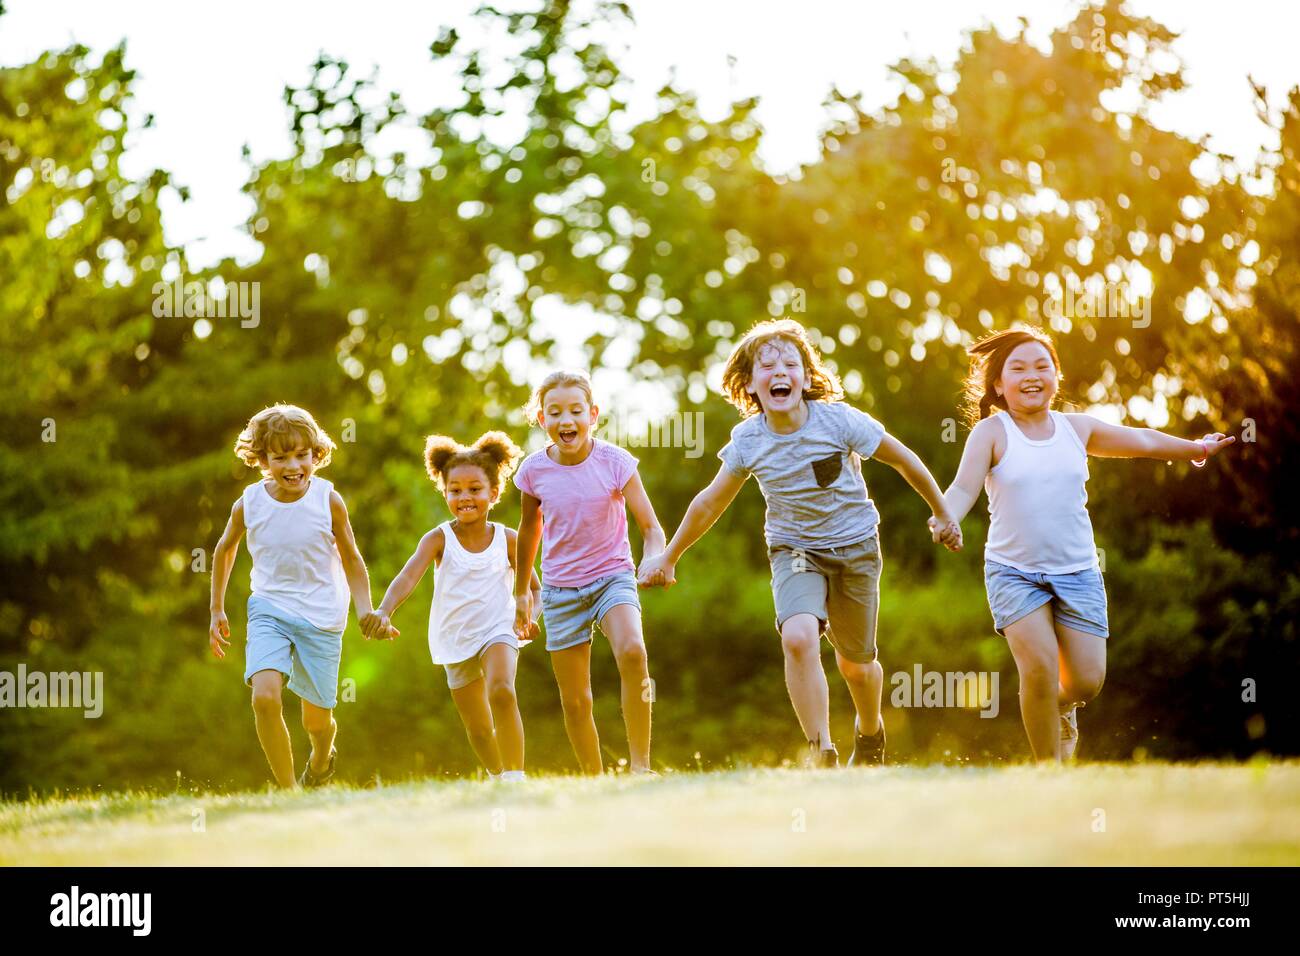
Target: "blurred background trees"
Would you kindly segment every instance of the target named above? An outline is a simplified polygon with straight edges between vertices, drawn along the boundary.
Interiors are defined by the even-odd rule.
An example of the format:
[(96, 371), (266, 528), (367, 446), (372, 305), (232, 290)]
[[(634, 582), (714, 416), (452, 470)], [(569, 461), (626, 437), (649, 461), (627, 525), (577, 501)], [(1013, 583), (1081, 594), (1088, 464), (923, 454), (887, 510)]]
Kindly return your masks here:
[[(812, 328), (855, 402), (919, 452), (946, 485), (961, 453), (956, 398), (969, 342), (1019, 320), (1046, 325), (1059, 341), (1068, 404), (1189, 436), (1222, 429), (1243, 440), (1205, 471), (1155, 462), (1095, 461), (1089, 499), (1107, 574), (1113, 638), (1108, 688), (1082, 718), (1089, 758), (1228, 756), (1297, 752), (1300, 736), (1279, 684), (1297, 665), (1296, 507), (1284, 482), (1295, 473), (1296, 427), (1287, 413), (1297, 385), (1300, 93), (1279, 121), (1282, 147), (1249, 171), (1147, 121), (1146, 105), (1182, 85), (1168, 30), (1114, 2), (1081, 9), (1045, 53), (1020, 38), (976, 30), (952, 70), (921, 59), (897, 63), (898, 102), (871, 113), (853, 96), (829, 92), (821, 160), (788, 177), (761, 169), (753, 100), (707, 121), (688, 90), (661, 89), (657, 115), (637, 122), (627, 115), (627, 82), (600, 39), (627, 26), (626, 5), (606, 3), (590, 18), (550, 1), (535, 13), (479, 12), (490, 49), (446, 29), (430, 46), (464, 91), (460, 105), (422, 115), (324, 52), (304, 87), (284, 90), (293, 156), (249, 167), (250, 231), (264, 246), (259, 262), (195, 270), (161, 236), (157, 197), (172, 186), (165, 171), (131, 182), (119, 170), (132, 79), (125, 50), (64, 49), (0, 73), (0, 323), (7, 360), (0, 369), (0, 669), (104, 670), (105, 716), (47, 709), (0, 712), (0, 787), (259, 784), (266, 777), (240, 680), (243, 654), (219, 665), (206, 652), (207, 561), (233, 499), (254, 476), (229, 451), (250, 414), (278, 399), (308, 406), (341, 444), (328, 475), (348, 501), (377, 599), (425, 530), (448, 515), (419, 461), (423, 435), (439, 431), (467, 441), (497, 426), (530, 440), (520, 409), (537, 372), (556, 360), (557, 338), (577, 336), (599, 380), (653, 384), (677, 412), (701, 415), (706, 449), (632, 448), (668, 533), (712, 472), (737, 416), (714, 392), (719, 360), (756, 319), (788, 314)], [(678, 768), (784, 760), (800, 741), (784, 692), (761, 534), (762, 498), (752, 486), (681, 566), (678, 587), (644, 594), (645, 624), (657, 686), (656, 757)], [(867, 466), (886, 557), (880, 640), (885, 671), (998, 669), (1002, 715), (889, 707), (892, 752), (899, 760), (1006, 761), (1024, 753), (1012, 661), (990, 624), (981, 581), (982, 514), (968, 520), (966, 553), (952, 558), (929, 545), (923, 504), (891, 471)], [(398, 616), (399, 642), (365, 645), (352, 624), (345, 638), (341, 747), (350, 779), (471, 771), (474, 762), (423, 638), (432, 585), (427, 579)], [(519, 684), (533, 767), (566, 770), (571, 762), (545, 652), (524, 651)], [(157, 315), (155, 284), (179, 279), (218, 296), (224, 283), (258, 283), (260, 320)], [(1048, 301), (1105, 284), (1150, 301), (1149, 325), (1111, 316), (1052, 316)], [(612, 757), (622, 748), (614, 667), (602, 646), (595, 662), (598, 719)], [(391, 124), (425, 131), (432, 159), (376, 155), (373, 141)], [(248, 567), (241, 555), (226, 604), (240, 635)], [(637, 411), (623, 386), (598, 398), (610, 416)], [(512, 142), (489, 134), (502, 116), (528, 117)], [(849, 734), (847, 695), (835, 687), (835, 732)], [(495, 518), (515, 522), (518, 497), (507, 492)]]

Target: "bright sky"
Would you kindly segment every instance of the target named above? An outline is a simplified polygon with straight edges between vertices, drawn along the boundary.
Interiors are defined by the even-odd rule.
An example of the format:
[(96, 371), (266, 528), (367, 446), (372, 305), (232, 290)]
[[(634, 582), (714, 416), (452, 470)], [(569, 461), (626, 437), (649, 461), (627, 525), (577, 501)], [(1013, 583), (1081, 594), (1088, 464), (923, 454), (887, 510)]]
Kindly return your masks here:
[[(462, 23), (479, 0), (446, 0), (415, 4), (384, 0), (318, 0), (309, 5), (243, 0), (204, 5), (147, 0), (109, 5), (99, 0), (5, 0), (9, 12), (0, 19), (0, 66), (28, 62), (46, 50), (80, 42), (99, 53), (126, 38), (129, 65), (137, 71), (135, 114), (154, 113), (156, 126), (129, 139), (123, 172), (138, 177), (155, 167), (167, 169), (193, 192), (185, 204), (168, 193), (162, 201), (167, 240), (185, 246), (193, 268), (203, 268), (231, 255), (246, 263), (256, 258), (260, 247), (240, 230), (252, 206), (239, 191), (247, 175), (240, 148), (248, 143), (255, 161), (286, 156), (290, 150), (282, 86), (304, 82), (319, 50), (343, 57), (364, 73), (378, 65), (380, 87), (397, 89), (412, 110), (427, 109), (449, 97), (446, 81), (430, 64), (428, 46), (444, 23)], [(765, 137), (761, 155), (772, 170), (786, 170), (816, 158), (821, 102), (832, 85), (863, 92), (872, 107), (893, 99), (885, 67), (906, 54), (953, 60), (965, 30), (988, 21), (1011, 33), (1020, 14), (1029, 19), (1031, 36), (1040, 38), (1071, 17), (1078, 4), (1057, 0), (917, 0), (904, 4), (819, 0), (794, 4), (776, 0), (631, 0), (637, 24), (617, 58), (633, 81), (646, 113), (656, 90), (675, 67), (678, 85), (697, 91), (706, 114), (719, 114), (730, 99), (758, 94)], [(1237, 0), (1231, 4), (1130, 0), (1134, 9), (1183, 33), (1177, 44), (1191, 88), (1154, 114), (1157, 123), (1190, 136), (1211, 135), (1211, 146), (1249, 162), (1270, 134), (1254, 115), (1247, 73), (1268, 85), (1275, 105), (1300, 79), (1294, 40), (1300, 33), (1300, 4)]]

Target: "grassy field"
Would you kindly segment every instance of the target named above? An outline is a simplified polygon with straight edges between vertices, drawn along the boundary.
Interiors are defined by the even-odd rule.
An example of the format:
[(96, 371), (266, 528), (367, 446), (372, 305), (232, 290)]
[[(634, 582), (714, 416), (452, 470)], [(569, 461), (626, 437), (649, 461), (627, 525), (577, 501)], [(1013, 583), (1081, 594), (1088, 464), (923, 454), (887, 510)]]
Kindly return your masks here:
[(1083, 765), (1066, 769), (909, 767), (839, 771), (757, 770), (668, 774), (656, 779), (610, 776), (594, 780), (565, 777), (538, 778), (519, 785), (425, 781), (363, 789), (336, 787), (301, 794), (255, 793), (165, 796), (137, 793), (0, 803), (0, 865), (447, 864), (990, 864), (1271, 865), (1300, 863), (1300, 761), (1240, 765)]

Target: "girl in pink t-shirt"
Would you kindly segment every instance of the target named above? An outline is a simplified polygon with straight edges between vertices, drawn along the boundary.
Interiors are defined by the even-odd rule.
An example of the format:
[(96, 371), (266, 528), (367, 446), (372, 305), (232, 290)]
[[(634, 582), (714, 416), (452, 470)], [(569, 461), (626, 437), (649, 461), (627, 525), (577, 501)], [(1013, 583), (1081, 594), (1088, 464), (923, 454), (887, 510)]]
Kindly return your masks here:
[(528, 417), (545, 430), (552, 443), (524, 460), (513, 480), (522, 493), (522, 514), (517, 537), (516, 587), (516, 633), (526, 635), (532, 616), (529, 585), (540, 536), (543, 551), (541, 596), (547, 641), (562, 702), (566, 729), (583, 773), (599, 774), (604, 768), (593, 714), (590, 667), (593, 625), (598, 624), (611, 643), (621, 678), (622, 702), (632, 772), (649, 772), (653, 682), (649, 679), (635, 570), (628, 538), (626, 508), (630, 507), (642, 534), (646, 558), (661, 553), (666, 539), (637, 472), (637, 459), (625, 450), (590, 435), (599, 417), (588, 376), (580, 372), (554, 372), (542, 382), (528, 405)]

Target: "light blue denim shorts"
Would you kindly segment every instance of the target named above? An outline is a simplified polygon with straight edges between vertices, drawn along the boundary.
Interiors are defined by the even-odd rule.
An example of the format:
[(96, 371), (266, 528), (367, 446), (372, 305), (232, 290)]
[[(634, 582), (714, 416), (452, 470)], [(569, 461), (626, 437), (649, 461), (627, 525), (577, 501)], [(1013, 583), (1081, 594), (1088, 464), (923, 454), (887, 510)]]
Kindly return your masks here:
[(304, 619), (285, 612), (264, 597), (254, 594), (249, 597), (246, 654), (245, 684), (251, 684), (251, 677), (261, 670), (276, 670), (287, 677), (289, 689), (303, 699), (321, 708), (332, 709), (337, 705), (337, 692), (342, 646), (342, 632), (322, 630)]
[(1101, 572), (1096, 567), (1066, 574), (1050, 574), (1022, 571), (994, 561), (985, 560), (985, 577), (988, 600), (997, 633), (1005, 637), (1005, 628), (1042, 606), (1051, 603), (1054, 620), (1063, 626), (1104, 638), (1108, 637), (1107, 599)]
[(553, 652), (567, 649), (592, 640), (592, 630), (614, 606), (625, 604), (641, 608), (635, 574), (629, 570), (602, 577), (582, 587), (560, 587), (543, 584), (541, 591), (547, 650)]

